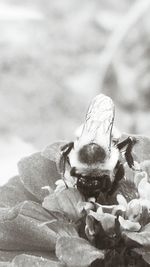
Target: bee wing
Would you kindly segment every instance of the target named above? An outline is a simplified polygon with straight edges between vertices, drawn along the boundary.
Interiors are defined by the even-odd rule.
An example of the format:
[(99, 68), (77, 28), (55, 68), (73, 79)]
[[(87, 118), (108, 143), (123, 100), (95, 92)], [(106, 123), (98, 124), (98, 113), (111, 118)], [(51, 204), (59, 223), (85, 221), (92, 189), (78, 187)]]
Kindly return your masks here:
[(110, 148), (111, 142), (112, 129), (114, 120), (115, 110), (114, 104), (111, 98), (102, 94), (96, 96), (92, 101), (87, 112), (85, 121), (81, 135), (79, 139), (83, 139), (82, 140), (87, 136), (90, 142), (95, 142), (100, 143), (100, 140), (105, 140), (105, 142), (106, 146)]

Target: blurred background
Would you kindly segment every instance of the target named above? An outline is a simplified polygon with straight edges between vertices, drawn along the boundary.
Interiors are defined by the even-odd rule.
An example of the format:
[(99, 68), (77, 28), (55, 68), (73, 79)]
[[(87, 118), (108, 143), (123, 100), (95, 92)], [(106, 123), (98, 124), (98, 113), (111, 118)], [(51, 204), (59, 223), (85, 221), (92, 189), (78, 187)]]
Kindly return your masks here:
[(22, 157), (42, 149), (48, 144), (60, 139), (73, 140), (75, 129), (83, 122), (88, 105), (92, 98), (97, 94), (102, 92), (112, 97), (116, 105), (116, 125), (121, 131), (150, 135), (150, 18), (149, 14), (150, 8), (150, 0), (144, 0), (135, 1), (131, 0), (53, 0), (0, 0), (0, 149), (0, 184), (17, 172), (16, 163)]

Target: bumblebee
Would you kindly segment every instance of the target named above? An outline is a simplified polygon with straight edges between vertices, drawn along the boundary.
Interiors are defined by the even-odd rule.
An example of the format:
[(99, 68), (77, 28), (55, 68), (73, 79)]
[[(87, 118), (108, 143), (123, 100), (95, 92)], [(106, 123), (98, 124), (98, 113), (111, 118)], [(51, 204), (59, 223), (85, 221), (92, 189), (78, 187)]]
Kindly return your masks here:
[(76, 185), (79, 191), (86, 197), (98, 197), (100, 193), (107, 193), (112, 194), (115, 190), (119, 181), (124, 177), (124, 169), (123, 164), (121, 158), (122, 150), (124, 150), (124, 155), (129, 167), (134, 169), (134, 161), (132, 155), (132, 148), (136, 142), (135, 138), (129, 137), (121, 142), (115, 138), (113, 123), (114, 123), (115, 112), (115, 108), (112, 99), (107, 96), (100, 94), (95, 97), (92, 101), (88, 109), (80, 136), (76, 140), (65, 145), (61, 148), (61, 152), (64, 160), (64, 170), (65, 168), (65, 163), (68, 162), (70, 166), (70, 175), (77, 178), (77, 183)]

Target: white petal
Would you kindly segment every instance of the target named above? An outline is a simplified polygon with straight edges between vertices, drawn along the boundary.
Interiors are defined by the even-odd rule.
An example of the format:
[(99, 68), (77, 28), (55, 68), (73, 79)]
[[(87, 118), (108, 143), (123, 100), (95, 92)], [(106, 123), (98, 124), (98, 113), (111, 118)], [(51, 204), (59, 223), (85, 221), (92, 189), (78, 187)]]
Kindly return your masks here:
[(122, 229), (122, 230), (126, 230), (134, 232), (136, 232), (140, 230), (141, 226), (138, 222), (132, 222), (129, 220), (125, 220), (123, 217), (119, 216), (119, 222)]
[(128, 203), (126, 214), (127, 217), (130, 221), (135, 222), (139, 221), (142, 211), (142, 206), (140, 200), (141, 199), (134, 199)]
[(123, 206), (127, 207), (127, 202), (124, 196), (120, 194), (117, 195), (117, 200), (118, 204)]
[(139, 194), (141, 198), (145, 199), (150, 200), (150, 184), (147, 179), (147, 176), (141, 180), (138, 187)]

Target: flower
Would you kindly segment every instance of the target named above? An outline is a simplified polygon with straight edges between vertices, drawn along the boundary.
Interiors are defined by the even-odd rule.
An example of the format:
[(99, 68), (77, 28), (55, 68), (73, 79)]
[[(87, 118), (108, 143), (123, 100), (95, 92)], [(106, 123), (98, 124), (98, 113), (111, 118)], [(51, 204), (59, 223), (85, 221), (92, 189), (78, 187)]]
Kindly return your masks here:
[[(94, 203), (93, 208), (87, 213), (85, 231), (88, 239), (97, 245), (98, 248), (103, 249), (113, 249), (117, 250), (119, 246), (122, 247), (121, 256), (126, 257), (125, 252), (122, 256), (122, 251), (126, 252), (125, 248), (129, 248), (132, 252), (132, 249), (141, 246), (143, 249), (135, 249), (133, 250), (140, 254), (147, 263), (150, 263), (149, 257), (150, 253), (149, 247), (150, 247), (150, 183), (150, 174), (149, 170), (150, 166), (150, 160), (145, 160), (136, 164), (140, 168), (135, 171), (132, 171), (132, 175), (130, 177), (128, 168), (125, 163), (125, 168), (127, 168), (126, 177), (123, 182), (129, 187), (131, 181), (137, 188), (137, 193), (136, 198), (130, 199), (127, 195), (122, 192), (123, 194), (116, 194), (116, 199), (119, 204), (111, 205), (102, 205), (98, 203)], [(122, 187), (117, 189), (118, 192), (122, 190)], [(130, 191), (128, 187), (128, 193)], [(127, 197), (125, 199), (124, 195)]]
[[(18, 267), (23, 266), (48, 266), (55, 267), (72, 266), (72, 261), (76, 266), (77, 256), (81, 247), (82, 254), (85, 249), (85, 258), (81, 260), (81, 266), (87, 266), (94, 260), (98, 258), (104, 258), (104, 253), (94, 247), (86, 240), (80, 237), (78, 231), (78, 221), (82, 216), (76, 207), (77, 203), (84, 200), (83, 196), (74, 188), (69, 188), (59, 192), (55, 192), (56, 187), (55, 182), (61, 178), (60, 174), (57, 170), (56, 162), (45, 157), (39, 152), (21, 160), (18, 164), (19, 175), (9, 180), (7, 184), (0, 188), (0, 266)], [(68, 253), (72, 253), (73, 249), (75, 256), (72, 255), (69, 264), (69, 256), (66, 263), (66, 244), (68, 244)]]
[[(139, 141), (134, 150), (135, 157), (144, 172), (133, 171), (129, 176), (127, 166), (126, 173), (127, 180), (123, 181), (129, 189), (124, 193), (124, 187), (117, 189), (115, 197), (117, 202), (114, 204), (104, 205), (96, 203), (94, 199), (85, 200), (84, 196), (78, 191), (75, 185), (76, 181), (69, 176), (68, 167), (66, 168), (65, 179), (62, 175), (62, 169), (60, 148), (65, 142), (58, 142), (47, 147), (44, 151), (36, 153), (21, 160), (18, 164), (19, 175), (10, 179), (8, 183), (0, 188), (0, 266), (16, 267), (27, 266), (75, 267), (102, 266), (107, 262), (107, 266), (111, 266), (112, 262), (117, 262), (116, 266), (128, 266), (122, 264), (124, 260), (129, 262), (138, 256), (143, 265), (143, 261), (150, 263), (150, 234), (149, 211), (149, 191), (150, 186), (149, 181), (150, 174), (149, 170), (150, 166), (149, 162), (150, 140), (147, 138), (139, 137)], [(136, 195), (132, 192), (127, 181), (131, 181), (136, 188)], [(127, 196), (127, 191), (130, 191), (130, 197)], [(139, 266), (136, 261), (135, 265)]]

